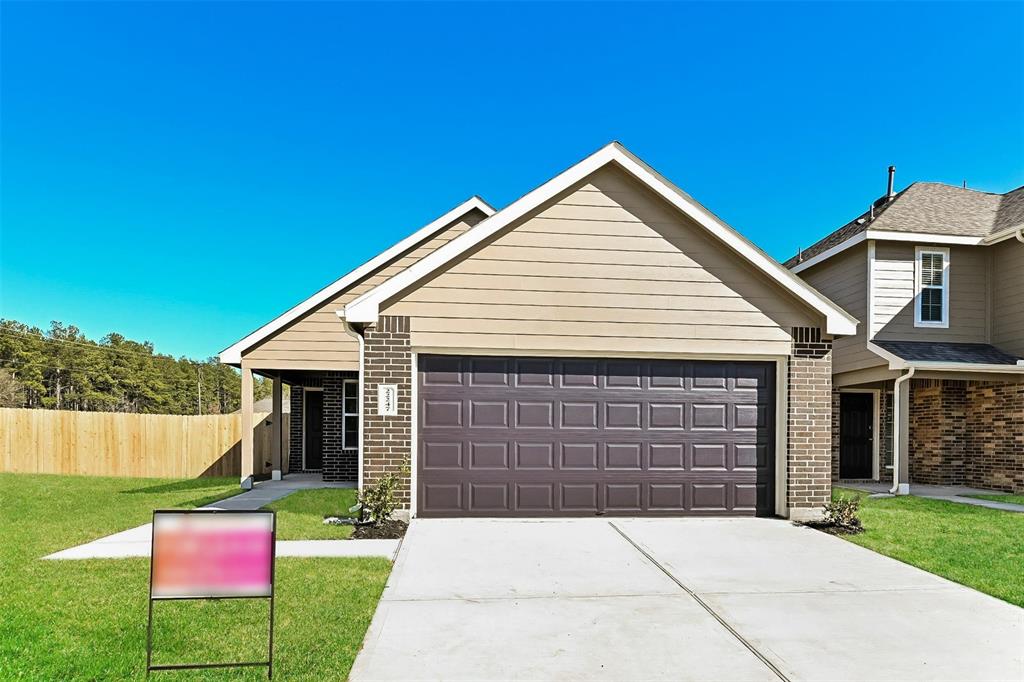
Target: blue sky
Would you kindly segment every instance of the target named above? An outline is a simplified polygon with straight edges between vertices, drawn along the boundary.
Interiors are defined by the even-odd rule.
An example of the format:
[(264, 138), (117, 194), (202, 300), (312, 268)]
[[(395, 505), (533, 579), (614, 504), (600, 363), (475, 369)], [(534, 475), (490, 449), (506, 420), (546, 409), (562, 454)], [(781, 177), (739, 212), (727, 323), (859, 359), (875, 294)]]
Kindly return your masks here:
[(887, 164), (897, 164), (897, 185), (932, 179), (1001, 193), (1024, 183), (1024, 3), (603, 4), (78, 3), (3, 3), (2, 11), (2, 240), (0, 244), (0, 315), (43, 326), (53, 319), (76, 323), (92, 337), (115, 330), (171, 353), (205, 357), (216, 352), (472, 194), (502, 206), (612, 139), (620, 141), (774, 256), (783, 259), (853, 216), (884, 191)]

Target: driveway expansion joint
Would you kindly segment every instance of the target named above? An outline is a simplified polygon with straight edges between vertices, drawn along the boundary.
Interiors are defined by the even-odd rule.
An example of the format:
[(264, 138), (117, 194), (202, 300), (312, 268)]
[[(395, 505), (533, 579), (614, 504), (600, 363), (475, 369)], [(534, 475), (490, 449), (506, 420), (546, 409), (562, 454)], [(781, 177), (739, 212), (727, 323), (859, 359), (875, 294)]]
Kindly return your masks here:
[(613, 521), (608, 521), (609, 525), (624, 539), (695, 601), (757, 658), (783, 682), (791, 682), (787, 676), (758, 649), (735, 629), (718, 613), (696, 593), (680, 580), (658, 561), (645, 549), (636, 542), (617, 525)]

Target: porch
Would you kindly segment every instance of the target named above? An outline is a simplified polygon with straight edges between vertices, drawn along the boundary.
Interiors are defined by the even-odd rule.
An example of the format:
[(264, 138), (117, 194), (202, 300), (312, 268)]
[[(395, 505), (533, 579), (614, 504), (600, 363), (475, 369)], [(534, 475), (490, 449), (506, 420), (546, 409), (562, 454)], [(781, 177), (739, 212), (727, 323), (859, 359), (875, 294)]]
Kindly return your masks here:
[(1017, 493), (1024, 491), (1024, 449), (1020, 445), (1024, 436), (1024, 382), (1020, 377), (961, 372), (919, 371), (897, 385), (893, 379), (861, 383), (837, 382), (833, 395), (832, 479), (834, 483), (884, 483), (887, 491), (894, 481), (894, 461), (899, 467), (897, 478), (903, 495), (924, 488), (940, 488)]
[[(272, 482), (282, 481), (298, 487), (355, 486), (359, 479), (359, 372), (326, 370), (273, 370), (242, 367), (242, 383), (241, 408), (243, 428), (241, 485), (246, 489), (253, 488), (254, 472), (270, 470)], [(251, 433), (254, 416), (253, 376), (257, 374), (273, 382), (270, 421), (272, 428), (272, 462), (255, 463)], [(283, 408), (286, 399), (290, 410), (288, 429), (283, 428)]]

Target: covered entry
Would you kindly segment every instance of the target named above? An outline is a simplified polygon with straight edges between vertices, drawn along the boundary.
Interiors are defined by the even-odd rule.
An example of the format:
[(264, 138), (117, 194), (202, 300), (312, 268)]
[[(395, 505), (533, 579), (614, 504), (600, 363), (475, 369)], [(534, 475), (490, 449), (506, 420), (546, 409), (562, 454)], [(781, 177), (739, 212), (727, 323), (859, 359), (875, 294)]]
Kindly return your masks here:
[(421, 516), (551, 516), (608, 514), (633, 515), (769, 515), (774, 511), (775, 364), (763, 362), (423, 355), (419, 359), (417, 506)]

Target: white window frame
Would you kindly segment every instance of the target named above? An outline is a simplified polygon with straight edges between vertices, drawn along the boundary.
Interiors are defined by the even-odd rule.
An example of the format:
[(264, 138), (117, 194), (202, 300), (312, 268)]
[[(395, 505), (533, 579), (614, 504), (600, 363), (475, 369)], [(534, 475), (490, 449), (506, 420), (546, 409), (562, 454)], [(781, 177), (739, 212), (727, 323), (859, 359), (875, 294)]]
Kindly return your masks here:
[[(355, 417), (357, 421), (357, 426), (356, 433), (359, 434), (359, 399), (359, 383), (358, 379), (346, 379), (343, 381), (342, 404), (342, 450), (349, 450), (356, 449), (359, 445), (350, 445), (348, 431), (346, 427), (346, 422), (348, 417)], [(348, 387), (350, 384), (355, 386), (355, 395), (357, 406), (355, 412), (349, 412), (346, 408), (346, 396)]]
[[(914, 326), (920, 328), (949, 328), (950, 274), (950, 251), (948, 247), (928, 247), (916, 246), (915, 251), (915, 280), (914, 313)], [(942, 321), (924, 321), (921, 317), (922, 293), (923, 289), (922, 280), (923, 271), (922, 264), (922, 257), (926, 254), (937, 254), (943, 256), (942, 313)], [(930, 286), (926, 288), (939, 288)]]

